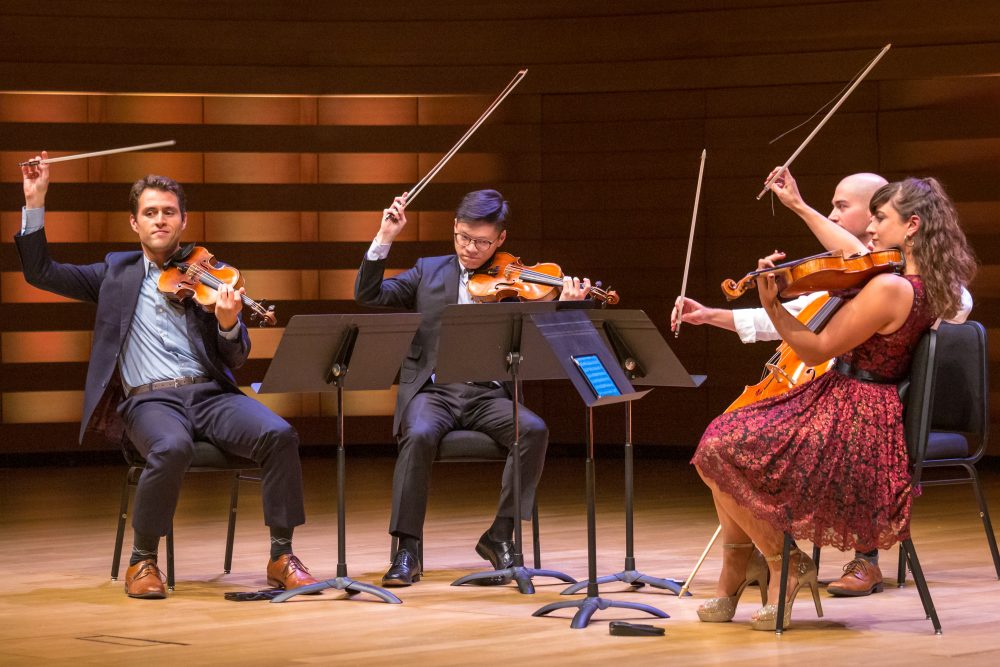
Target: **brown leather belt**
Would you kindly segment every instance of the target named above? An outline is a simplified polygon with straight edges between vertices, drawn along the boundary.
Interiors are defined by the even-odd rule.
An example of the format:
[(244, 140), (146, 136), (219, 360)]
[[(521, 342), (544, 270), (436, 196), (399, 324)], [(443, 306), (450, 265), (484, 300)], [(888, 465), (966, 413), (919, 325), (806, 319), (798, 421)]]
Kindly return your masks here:
[(833, 369), (839, 373), (868, 383), (885, 384), (898, 384), (901, 379), (894, 379), (890, 378), (858, 368), (838, 358)]
[(212, 378), (200, 376), (196, 377), (188, 376), (167, 380), (153, 382), (131, 388), (128, 393), (128, 397), (130, 397), (150, 391), (169, 388), (176, 388), (187, 385), (211, 382)]

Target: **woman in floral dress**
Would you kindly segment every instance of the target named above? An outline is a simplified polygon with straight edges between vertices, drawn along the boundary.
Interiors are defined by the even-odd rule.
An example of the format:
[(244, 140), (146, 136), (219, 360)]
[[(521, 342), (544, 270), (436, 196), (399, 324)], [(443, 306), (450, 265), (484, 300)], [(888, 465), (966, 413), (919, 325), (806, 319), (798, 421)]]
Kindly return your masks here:
[[(935, 178), (908, 179), (883, 186), (870, 201), (874, 249), (901, 248), (906, 262), (905, 275), (879, 274), (847, 301), (819, 333), (812, 332), (781, 307), (773, 274), (765, 273), (756, 279), (761, 302), (785, 341), (806, 364), (814, 365), (836, 356), (839, 364), (821, 377), (783, 394), (722, 415), (708, 425), (692, 461), (712, 492), (723, 531), (724, 559), (716, 596), (698, 609), (702, 621), (731, 621), (737, 600), (748, 582), (758, 581), (763, 589), (770, 573), (765, 600), (777, 600), (784, 533), (818, 544), (863, 551), (887, 548), (909, 536), (910, 506), (913, 498), (897, 383), (906, 377), (916, 344), (938, 318), (952, 316), (960, 306), (962, 286), (970, 283), (976, 267), (951, 201)], [(814, 562), (797, 548), (789, 559), (789, 603), (803, 585), (811, 587), (817, 611), (821, 615)], [(755, 629), (775, 629), (776, 604), (765, 605), (750, 618)], [(866, 251), (859, 241), (844, 230), (843, 248), (850, 253)], [(784, 255), (777, 253), (759, 261), (762, 270)], [(792, 604), (786, 604), (783, 626), (789, 623)]]

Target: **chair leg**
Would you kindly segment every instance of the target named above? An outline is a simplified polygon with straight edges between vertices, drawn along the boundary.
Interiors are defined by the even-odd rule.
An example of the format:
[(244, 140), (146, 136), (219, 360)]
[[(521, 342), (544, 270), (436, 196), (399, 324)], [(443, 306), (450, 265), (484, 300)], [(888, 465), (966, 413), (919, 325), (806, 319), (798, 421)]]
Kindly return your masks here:
[(900, 545), (907, 561), (909, 561), (910, 566), (926, 616), (932, 623), (936, 634), (941, 634), (942, 630), (928, 587), (913, 544), (911, 539), (905, 539)]
[(994, 565), (999, 580), (1000, 578), (1000, 553), (998, 549), (996, 538), (994, 534), (985, 497), (981, 487), (979, 477), (973, 465), (965, 465), (970, 475), (977, 501), (979, 505), (980, 513)]
[(533, 504), (532, 513), (532, 531), (533, 547), (534, 569), (541, 569), (540, 533), (537, 501)]
[(236, 519), (241, 474), (239, 471), (235, 473), (232, 485), (228, 522), (227, 537), (223, 572), (228, 575), (231, 571), (232, 558), (234, 542)]
[(174, 567), (174, 552), (173, 531), (172, 524), (166, 536), (167, 575), (167, 586), (170, 591), (173, 591), (175, 586)]
[(115, 542), (115, 546), (111, 571), (111, 580), (117, 582), (120, 570), (121, 554), (124, 538), (132, 474), (133, 474), (131, 467), (126, 474), (122, 489)]
[(812, 551), (812, 558), (818, 570), (820, 563), (820, 556), (821, 550), (819, 546), (814, 544)]
[(900, 543), (899, 552), (897, 574), (897, 587), (901, 588), (905, 586), (906, 576), (907, 558), (903, 543)]
[(775, 621), (775, 634), (780, 636), (783, 632), (783, 626), (784, 612), (786, 604), (788, 575), (791, 550), (794, 541), (789, 533), (785, 533), (784, 538), (781, 564), (779, 597), (778, 597)]

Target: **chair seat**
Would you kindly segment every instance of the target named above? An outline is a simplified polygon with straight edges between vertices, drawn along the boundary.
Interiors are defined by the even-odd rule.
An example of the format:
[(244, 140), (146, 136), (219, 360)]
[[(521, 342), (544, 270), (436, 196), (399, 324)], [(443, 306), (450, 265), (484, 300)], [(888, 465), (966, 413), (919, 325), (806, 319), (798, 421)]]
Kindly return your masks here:
[[(212, 471), (251, 470), (261, 468), (259, 464), (250, 459), (243, 458), (227, 452), (206, 441), (194, 441), (194, 454), (190, 466), (191, 470), (208, 472)], [(144, 468), (146, 459), (129, 443), (122, 446), (126, 461), (131, 467)]]
[(444, 436), (439, 445), (436, 460), (441, 461), (463, 461), (468, 462), (505, 460), (508, 455), (508, 450), (487, 435), (476, 431), (459, 430), (450, 432)]
[(194, 456), (191, 463), (191, 468), (227, 470), (250, 469), (260, 468), (259, 464), (249, 459), (243, 458), (229, 453), (208, 442), (202, 441), (194, 441)]
[(926, 462), (941, 459), (952, 459), (965, 458), (969, 456), (969, 441), (962, 433), (933, 431), (928, 436), (925, 458)]

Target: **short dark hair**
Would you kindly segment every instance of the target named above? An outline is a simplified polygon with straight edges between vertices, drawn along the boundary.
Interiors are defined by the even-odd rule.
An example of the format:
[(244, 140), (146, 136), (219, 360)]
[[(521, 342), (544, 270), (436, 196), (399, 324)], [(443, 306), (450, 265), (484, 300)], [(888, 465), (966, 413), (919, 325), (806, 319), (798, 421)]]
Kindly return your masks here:
[(186, 217), (186, 197), (182, 186), (174, 179), (164, 176), (152, 174), (148, 174), (135, 182), (132, 186), (129, 197), (130, 210), (133, 216), (138, 216), (138, 202), (141, 195), (146, 189), (153, 189), (172, 193), (177, 196), (181, 217)]
[(458, 207), (455, 214), (456, 220), (464, 220), (472, 222), (489, 222), (497, 225), (498, 231), (503, 231), (506, 227), (506, 223), (509, 213), (509, 204), (497, 190), (488, 189), (471, 192), (465, 195)]

